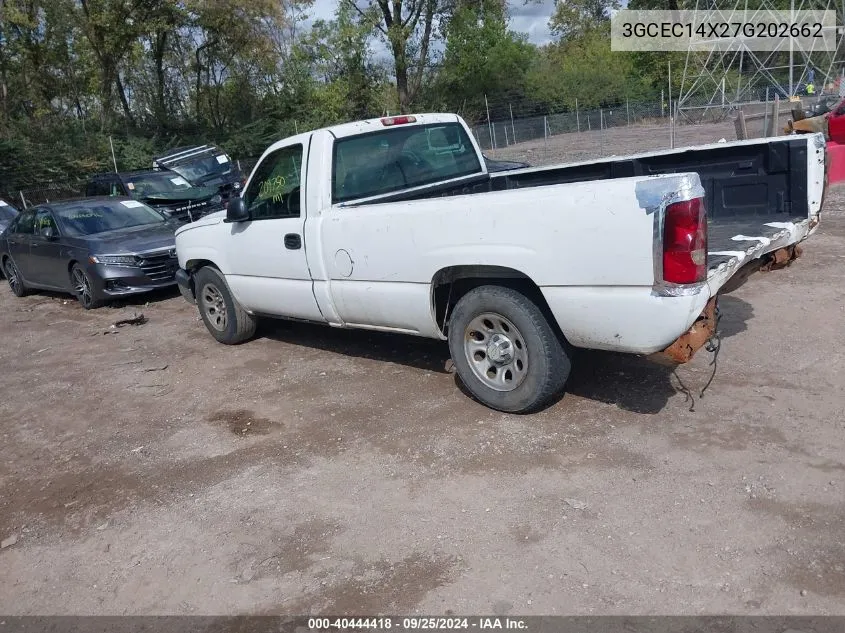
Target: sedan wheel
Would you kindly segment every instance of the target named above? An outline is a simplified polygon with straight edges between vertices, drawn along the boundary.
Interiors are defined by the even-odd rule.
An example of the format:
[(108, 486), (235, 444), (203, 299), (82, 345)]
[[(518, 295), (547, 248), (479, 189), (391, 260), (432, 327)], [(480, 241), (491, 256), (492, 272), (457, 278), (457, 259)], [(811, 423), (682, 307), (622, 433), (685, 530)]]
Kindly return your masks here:
[(90, 279), (84, 270), (78, 265), (74, 265), (71, 274), (73, 288), (75, 295), (81, 304), (86, 309), (91, 309), (95, 308), (99, 305), (99, 301), (95, 298), (93, 288)]
[(4, 267), (4, 272), (11, 290), (15, 296), (22, 297), (26, 294), (27, 290), (25, 286), (18, 270), (11, 258), (7, 258)]

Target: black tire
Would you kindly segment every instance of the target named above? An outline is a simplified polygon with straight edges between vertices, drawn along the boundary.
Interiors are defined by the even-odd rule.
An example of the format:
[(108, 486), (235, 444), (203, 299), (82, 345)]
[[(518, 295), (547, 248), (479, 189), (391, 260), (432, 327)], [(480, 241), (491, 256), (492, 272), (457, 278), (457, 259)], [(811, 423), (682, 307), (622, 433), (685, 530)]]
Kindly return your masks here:
[(488, 285), (474, 288), (458, 301), (449, 320), (448, 342), (452, 359), (462, 383), (477, 400), (496, 410), (513, 413), (528, 413), (544, 406), (561, 391), (570, 373), (571, 365), (566, 343), (559, 338), (537, 304), (522, 293), (506, 287)]
[(227, 285), (224, 277), (221, 272), (209, 265), (200, 269), (196, 274), (194, 278), (196, 301), (200, 315), (209, 331), (218, 342), (231, 345), (241, 343), (253, 337), (256, 330), (256, 318), (245, 311), (235, 299)]
[(74, 264), (70, 272), (70, 277), (74, 295), (82, 306), (87, 310), (94, 309), (100, 307), (103, 302), (97, 295), (89, 275), (85, 271), (79, 264)]
[(20, 275), (19, 271), (10, 256), (3, 261), (3, 272), (9, 284), (9, 286), (13, 294), (18, 297), (23, 297), (27, 295), (29, 291)]

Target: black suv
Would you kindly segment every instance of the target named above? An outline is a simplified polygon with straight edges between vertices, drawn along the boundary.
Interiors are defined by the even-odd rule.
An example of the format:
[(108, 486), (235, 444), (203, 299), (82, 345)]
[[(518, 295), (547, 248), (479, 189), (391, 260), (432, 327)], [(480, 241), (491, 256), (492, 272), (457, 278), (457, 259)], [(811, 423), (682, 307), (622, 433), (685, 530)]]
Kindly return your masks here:
[(215, 187), (225, 202), (233, 195), (238, 195), (243, 183), (243, 175), (238, 167), (223, 150), (213, 145), (203, 145), (173, 148), (165, 154), (153, 158), (153, 165), (155, 169), (168, 170), (181, 176), (195, 186), (208, 187)]
[(85, 196), (128, 196), (152, 206), (168, 217), (183, 223), (194, 221), (205, 215), (224, 209), (222, 197), (215, 187), (196, 187), (179, 174), (169, 171), (145, 170), (132, 172), (98, 174), (89, 178), (85, 191)]

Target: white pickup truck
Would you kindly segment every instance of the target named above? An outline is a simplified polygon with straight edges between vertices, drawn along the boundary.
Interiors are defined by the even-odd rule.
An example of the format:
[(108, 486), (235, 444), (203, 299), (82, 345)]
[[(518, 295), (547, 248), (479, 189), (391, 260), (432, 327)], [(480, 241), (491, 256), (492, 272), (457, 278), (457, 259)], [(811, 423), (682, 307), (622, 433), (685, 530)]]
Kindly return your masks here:
[(232, 198), (227, 209), (180, 228), (176, 236), (179, 286), (187, 299), (195, 301), (208, 330), (220, 343), (235, 344), (253, 337), (258, 316), (287, 318), (446, 339), (459, 377), (477, 399), (494, 409), (522, 413), (540, 408), (562, 390), (569, 374), (572, 346), (665, 357), (683, 363), (714, 333), (717, 291), (748, 262), (781, 264), (797, 256), (796, 245), (817, 226), (826, 186), (824, 138), (818, 134), (725, 143), (549, 167), (489, 173), (481, 153), (463, 119), (453, 114), (418, 114), (361, 121), (308, 132), (274, 143), (261, 157), (239, 198)]

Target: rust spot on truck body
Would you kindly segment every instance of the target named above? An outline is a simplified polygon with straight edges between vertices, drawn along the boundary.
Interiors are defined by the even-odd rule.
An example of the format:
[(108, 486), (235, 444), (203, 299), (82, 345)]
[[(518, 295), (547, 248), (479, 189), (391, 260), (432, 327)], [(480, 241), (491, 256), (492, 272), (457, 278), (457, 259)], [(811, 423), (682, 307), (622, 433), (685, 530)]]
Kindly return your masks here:
[(716, 331), (717, 319), (717, 297), (713, 297), (708, 302), (703, 312), (688, 330), (663, 351), (650, 355), (649, 359), (662, 364), (680, 364), (688, 362), (700, 348), (704, 346)]

